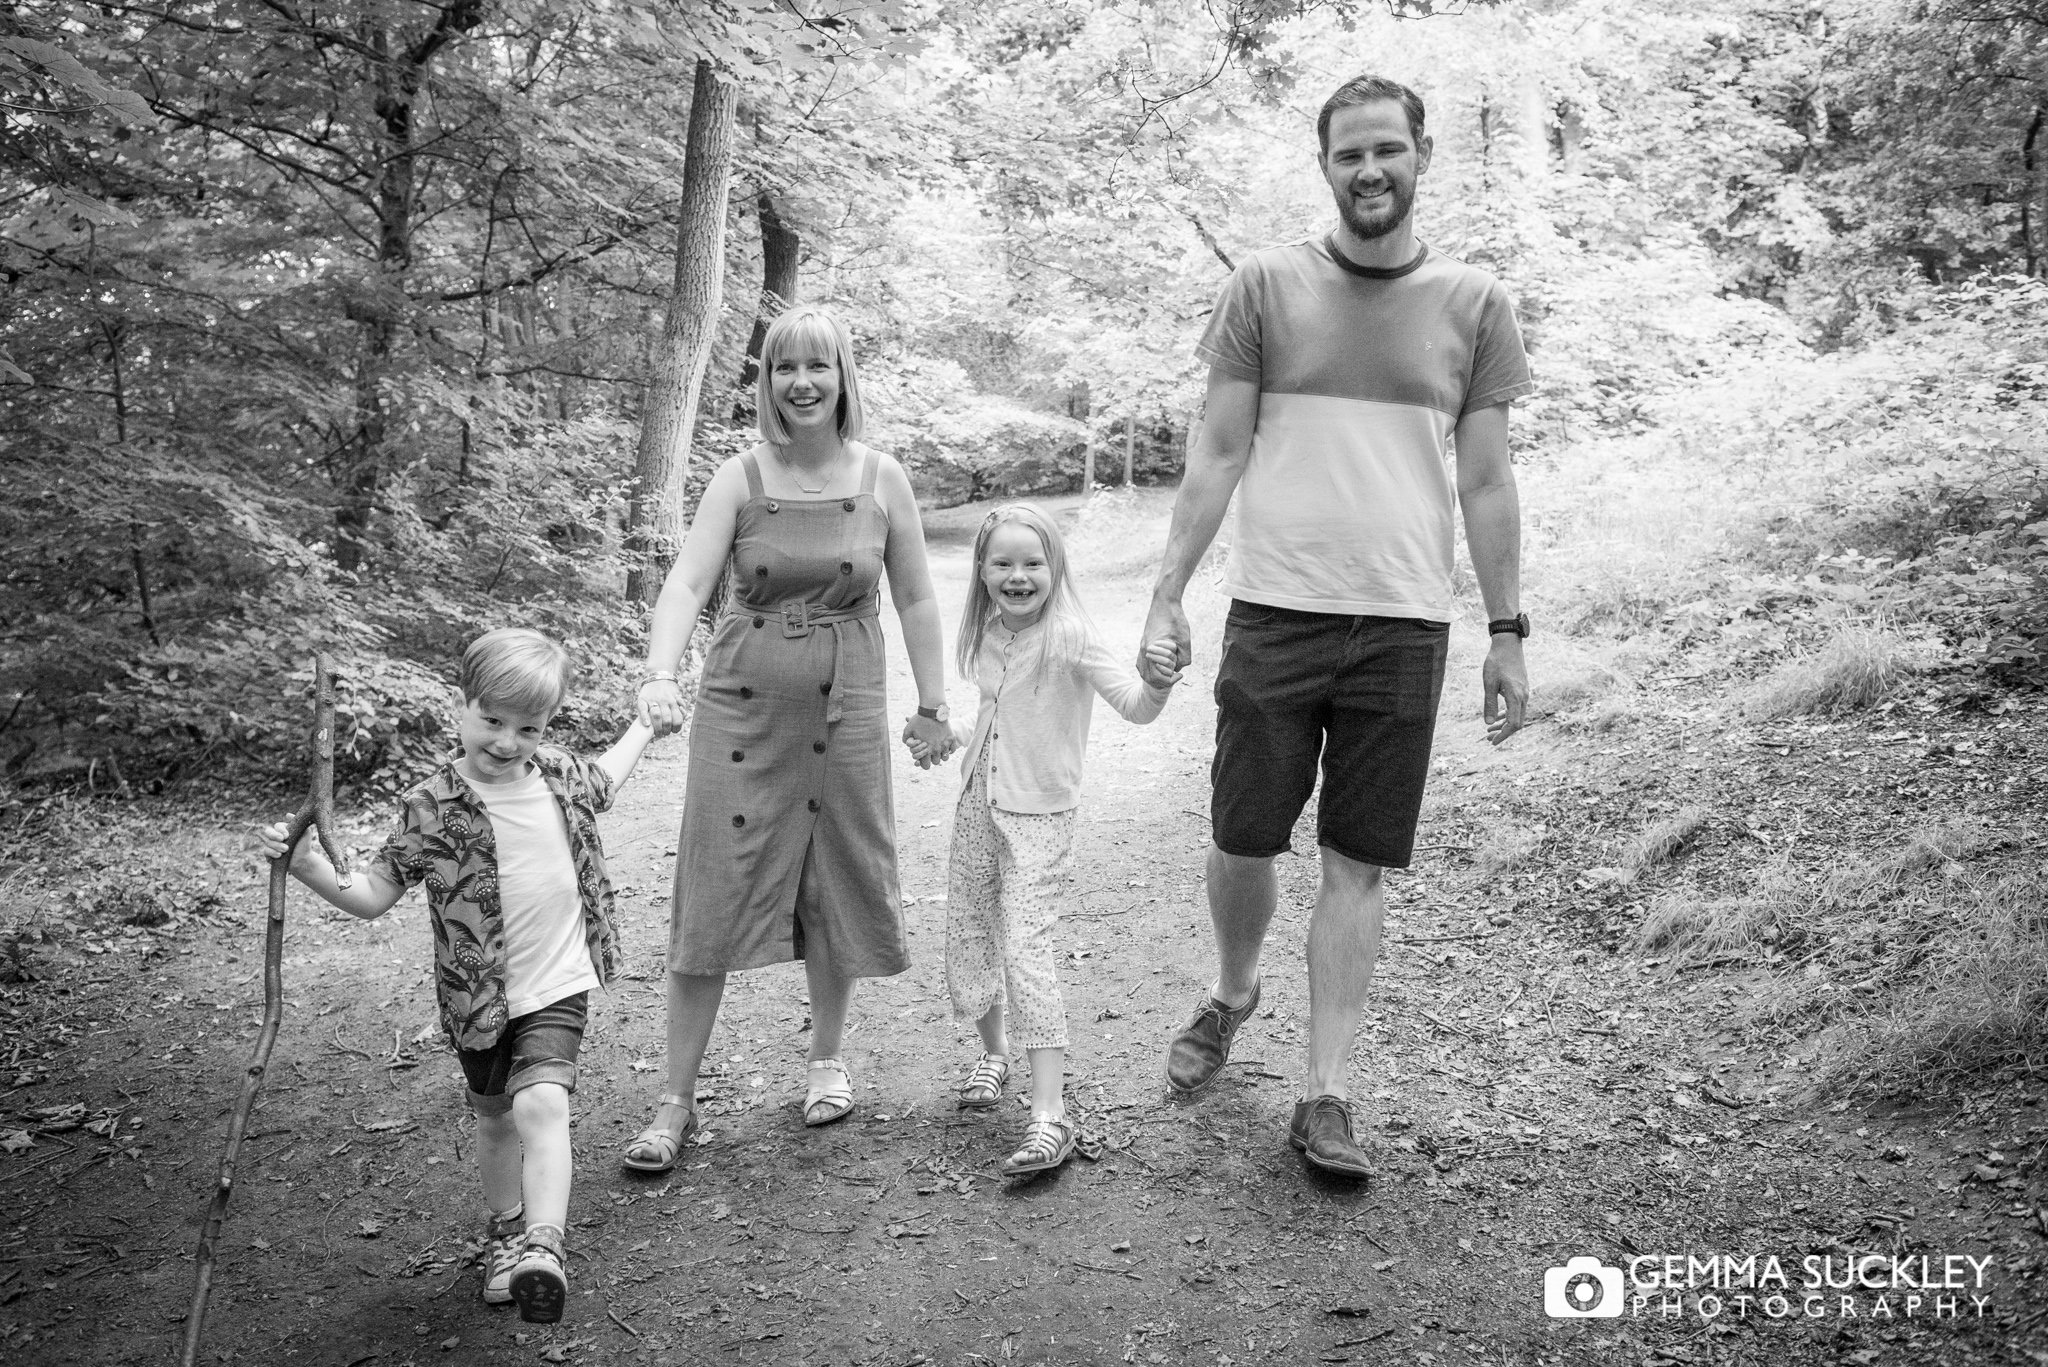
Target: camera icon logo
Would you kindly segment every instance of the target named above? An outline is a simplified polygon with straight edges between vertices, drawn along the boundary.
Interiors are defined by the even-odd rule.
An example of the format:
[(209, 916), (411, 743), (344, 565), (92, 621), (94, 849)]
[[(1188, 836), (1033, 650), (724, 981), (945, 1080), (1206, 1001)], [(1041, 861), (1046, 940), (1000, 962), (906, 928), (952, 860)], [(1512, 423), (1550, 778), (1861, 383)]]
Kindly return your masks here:
[(1623, 1312), (1623, 1274), (1620, 1268), (1602, 1263), (1592, 1255), (1568, 1258), (1563, 1266), (1548, 1268), (1544, 1274), (1544, 1311), (1549, 1317), (1566, 1319), (1619, 1317)]

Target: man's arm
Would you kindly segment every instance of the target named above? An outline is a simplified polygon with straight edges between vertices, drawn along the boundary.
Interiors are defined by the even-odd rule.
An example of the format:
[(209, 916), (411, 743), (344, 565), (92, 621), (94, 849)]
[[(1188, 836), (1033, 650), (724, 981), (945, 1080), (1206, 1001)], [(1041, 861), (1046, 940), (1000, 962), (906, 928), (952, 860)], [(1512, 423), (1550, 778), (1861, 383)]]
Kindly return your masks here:
[(1176, 667), (1183, 667), (1191, 660), (1191, 637), (1180, 599), (1202, 557), (1212, 543), (1248, 461), (1259, 409), (1260, 382), (1210, 367), (1204, 415), (1176, 497), (1166, 548), (1140, 643), (1139, 670), (1147, 669), (1143, 648), (1164, 638), (1175, 647)]
[[(1455, 429), (1457, 486), (1463, 510), (1469, 552), (1489, 620), (1513, 617), (1520, 612), (1519, 582), (1520, 522), (1518, 492), (1508, 452), (1509, 405), (1504, 403), (1468, 412)], [(1522, 727), (1529, 692), (1521, 637), (1511, 633), (1493, 634), (1482, 674), (1483, 713), (1490, 742), (1498, 745)]]

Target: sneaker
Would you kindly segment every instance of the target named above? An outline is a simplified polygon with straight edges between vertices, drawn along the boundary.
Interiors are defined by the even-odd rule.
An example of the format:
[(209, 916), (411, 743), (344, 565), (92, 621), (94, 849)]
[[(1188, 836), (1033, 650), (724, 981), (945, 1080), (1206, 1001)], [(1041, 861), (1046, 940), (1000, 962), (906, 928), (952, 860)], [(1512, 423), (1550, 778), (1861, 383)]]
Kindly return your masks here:
[(1325, 1094), (1298, 1102), (1289, 1125), (1289, 1139), (1294, 1148), (1301, 1150), (1310, 1165), (1327, 1172), (1362, 1179), (1370, 1178), (1371, 1169), (1354, 1136), (1349, 1103), (1342, 1098)]
[(477, 1257), (484, 1274), (482, 1298), (486, 1304), (501, 1305), (512, 1302), (511, 1282), (514, 1269), (520, 1258), (524, 1241), (523, 1211), (516, 1206), (513, 1211), (489, 1216), (483, 1244)]
[(561, 1229), (543, 1224), (527, 1230), (524, 1249), (510, 1277), (510, 1295), (519, 1307), (523, 1321), (531, 1323), (552, 1323), (560, 1321), (567, 1293)]
[(1193, 1093), (1208, 1085), (1226, 1064), (1234, 1035), (1260, 1002), (1260, 985), (1256, 981), (1250, 998), (1240, 1007), (1227, 1007), (1212, 997), (1206, 997), (1187, 1026), (1178, 1033), (1170, 1045), (1166, 1065), (1166, 1078), (1171, 1088), (1183, 1093)]

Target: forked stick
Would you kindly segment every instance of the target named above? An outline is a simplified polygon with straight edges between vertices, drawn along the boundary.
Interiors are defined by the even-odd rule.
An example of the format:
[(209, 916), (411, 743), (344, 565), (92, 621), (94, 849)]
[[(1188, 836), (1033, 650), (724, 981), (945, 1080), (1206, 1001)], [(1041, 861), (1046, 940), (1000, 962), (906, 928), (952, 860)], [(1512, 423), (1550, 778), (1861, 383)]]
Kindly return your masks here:
[(348, 884), (344, 853), (334, 830), (333, 803), (334, 736), (333, 727), (334, 700), (329, 665), (324, 655), (315, 660), (315, 712), (309, 794), (288, 826), (284, 854), (270, 861), (268, 914), (264, 967), (265, 1010), (262, 1025), (229, 1126), (226, 1148), (196, 1252), (193, 1298), (187, 1315), (182, 1367), (196, 1367), (218, 1243), (231, 1193), (235, 1169), (255, 1102), (265, 1076), (280, 1024), (283, 1004), (281, 971), (287, 876), (292, 851), (311, 825), (344, 887)]

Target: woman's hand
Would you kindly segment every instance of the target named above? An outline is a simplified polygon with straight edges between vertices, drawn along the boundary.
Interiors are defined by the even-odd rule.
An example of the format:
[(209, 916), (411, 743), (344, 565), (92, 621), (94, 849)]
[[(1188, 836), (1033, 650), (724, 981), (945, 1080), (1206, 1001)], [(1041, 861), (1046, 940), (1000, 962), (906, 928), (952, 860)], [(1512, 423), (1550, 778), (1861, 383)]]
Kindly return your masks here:
[(902, 738), (911, 751), (921, 769), (927, 769), (945, 760), (957, 746), (950, 727), (943, 721), (914, 714), (907, 719)]
[(671, 735), (681, 730), (686, 719), (679, 684), (671, 679), (652, 678), (642, 682), (638, 694), (639, 715), (658, 737)]

